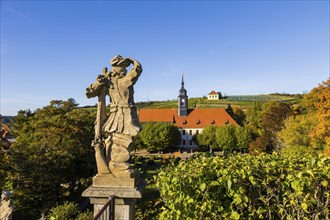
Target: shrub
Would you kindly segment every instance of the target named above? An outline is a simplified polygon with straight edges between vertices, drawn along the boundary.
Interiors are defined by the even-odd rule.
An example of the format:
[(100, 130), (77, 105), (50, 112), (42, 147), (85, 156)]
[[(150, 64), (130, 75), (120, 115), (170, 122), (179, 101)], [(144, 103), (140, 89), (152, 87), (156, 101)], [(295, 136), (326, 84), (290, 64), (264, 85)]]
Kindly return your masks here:
[(73, 202), (65, 202), (64, 204), (57, 206), (51, 209), (50, 212), (47, 217), (48, 220), (89, 220), (93, 218), (93, 213), (89, 211), (85, 212), (80, 212), (78, 205)]
[(169, 166), (159, 173), (156, 184), (164, 203), (158, 219), (300, 219), (326, 219), (329, 215), (329, 207), (330, 191), (329, 187), (330, 177), (330, 158), (312, 155), (282, 156), (277, 154), (256, 156), (239, 154), (226, 157), (208, 157), (204, 155), (180, 163), (176, 166)]
[(89, 211), (87, 211), (85, 212), (79, 213), (77, 217), (76, 216), (76, 220), (89, 220), (93, 219), (93, 212)]
[(62, 205), (60, 205), (55, 207), (51, 209), (49, 214), (48, 217), (49, 220), (64, 220), (62, 219), (70, 220), (74, 220), (77, 215), (79, 214), (79, 210), (77, 204), (76, 204), (73, 202), (66, 202)]

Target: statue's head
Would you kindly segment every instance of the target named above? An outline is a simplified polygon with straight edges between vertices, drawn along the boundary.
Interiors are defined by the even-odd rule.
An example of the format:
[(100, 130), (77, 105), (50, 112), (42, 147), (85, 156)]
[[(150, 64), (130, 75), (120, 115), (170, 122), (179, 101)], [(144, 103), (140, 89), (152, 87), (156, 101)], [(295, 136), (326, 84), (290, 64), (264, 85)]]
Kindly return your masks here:
[(131, 63), (130, 60), (119, 55), (118, 55), (111, 59), (110, 63), (112, 66), (112, 72), (114, 76), (124, 77), (127, 73), (127, 71), (126, 66), (127, 68), (130, 64)]

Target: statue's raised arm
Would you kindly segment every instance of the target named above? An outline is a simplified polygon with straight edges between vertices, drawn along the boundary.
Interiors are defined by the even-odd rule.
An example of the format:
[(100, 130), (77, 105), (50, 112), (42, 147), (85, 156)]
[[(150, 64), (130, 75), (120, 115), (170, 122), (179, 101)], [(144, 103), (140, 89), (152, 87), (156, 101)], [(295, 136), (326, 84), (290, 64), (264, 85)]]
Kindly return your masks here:
[(141, 74), (142, 72), (142, 66), (137, 60), (130, 58), (129, 58), (133, 65), (132, 69), (131, 70), (127, 76), (126, 77), (131, 79), (133, 85), (135, 84), (138, 78)]

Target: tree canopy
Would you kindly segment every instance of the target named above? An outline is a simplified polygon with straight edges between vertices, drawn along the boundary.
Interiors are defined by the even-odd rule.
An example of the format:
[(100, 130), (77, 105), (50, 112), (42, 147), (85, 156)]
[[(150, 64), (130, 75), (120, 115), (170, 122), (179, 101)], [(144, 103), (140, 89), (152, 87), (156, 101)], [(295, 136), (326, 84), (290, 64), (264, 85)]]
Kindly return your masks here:
[(311, 133), (312, 143), (320, 148), (330, 148), (330, 77), (328, 80), (324, 82), (317, 87), (312, 90), (309, 94), (305, 95), (303, 103), (310, 112), (316, 114), (316, 118), (317, 122), (315, 126), (312, 128)]
[(80, 198), (81, 192), (89, 185), (89, 179), (95, 172), (95, 162), (93, 149), (90, 145), (94, 135), (94, 116), (92, 112), (82, 109), (77, 109), (77, 105), (73, 99), (65, 101), (52, 101), (49, 105), (37, 110), (33, 113), (29, 111), (20, 111), (14, 119), (12, 124), (15, 137), (15, 141), (11, 148), (10, 153), (9, 164), (11, 167), (7, 180), (7, 184), (12, 188), (14, 202), (16, 206), (14, 214), (15, 219), (35, 219), (39, 217), (41, 213), (47, 213), (53, 206), (62, 201), (67, 200), (72, 200)]
[(249, 129), (254, 132), (255, 139), (249, 146), (251, 152), (253, 151), (261, 153), (262, 152), (271, 152), (277, 147), (278, 143), (277, 133), (283, 129), (284, 125), (284, 120), (288, 118), (293, 115), (293, 111), (290, 105), (286, 103), (280, 102), (270, 102), (262, 105), (259, 103), (255, 103), (250, 109), (247, 114), (247, 118), (245, 126)]
[(200, 146), (204, 150), (210, 148), (213, 150), (222, 150), (227, 151), (240, 150), (247, 149), (250, 142), (251, 142), (252, 138), (251, 132), (246, 128), (232, 125), (228, 124), (220, 127), (212, 126), (208, 126), (199, 134), (194, 136), (194, 142)]
[(309, 114), (305, 115), (301, 115), (293, 116), (285, 120), (284, 124), (285, 128), (278, 133), (279, 138), (280, 138), (284, 145), (284, 147), (302, 147), (306, 148), (311, 147), (311, 140), (310, 133), (311, 129), (315, 126), (316, 118), (317, 117), (313, 114)]
[(330, 155), (330, 84), (330, 77), (329, 79), (310, 91), (310, 93), (306, 94), (303, 99), (301, 103), (297, 108), (299, 110), (296, 114), (285, 121), (285, 129), (279, 133), (279, 137), (281, 140), (284, 148), (289, 149), (287, 148), (307, 147), (318, 150), (324, 150), (325, 155)]
[(193, 141), (203, 150), (212, 149), (210, 150), (215, 150), (219, 149), (218, 144), (217, 146), (216, 138), (215, 134), (217, 127), (211, 125), (206, 127), (205, 127), (201, 133), (193, 136)]
[(226, 151), (231, 151), (237, 149), (237, 141), (235, 129), (235, 126), (228, 124), (230, 125), (225, 125), (217, 128), (215, 136), (216, 136), (216, 142), (220, 149)]
[(172, 124), (168, 123), (160, 122), (149, 122), (142, 124), (142, 129), (140, 133), (138, 134), (136, 142), (136, 148), (143, 149), (143, 148), (148, 150), (149, 151), (162, 151), (170, 148), (177, 147), (181, 142), (181, 134), (178, 128)]

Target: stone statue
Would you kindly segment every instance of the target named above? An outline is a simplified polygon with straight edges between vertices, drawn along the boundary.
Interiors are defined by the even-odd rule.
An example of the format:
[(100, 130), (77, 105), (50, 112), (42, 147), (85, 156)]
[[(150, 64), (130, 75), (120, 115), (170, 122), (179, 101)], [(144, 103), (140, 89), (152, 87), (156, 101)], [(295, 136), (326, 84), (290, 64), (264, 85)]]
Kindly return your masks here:
[[(140, 63), (134, 59), (130, 58), (124, 58), (118, 54), (110, 61), (112, 68), (110, 72), (104, 67), (103, 74), (98, 76), (95, 82), (86, 88), (86, 94), (88, 98), (94, 97), (98, 97), (97, 117), (95, 125), (95, 138), (92, 145), (95, 149), (95, 154), (97, 166), (98, 174), (100, 176), (112, 175), (112, 177), (119, 178), (123, 176), (131, 175), (133, 171), (129, 169), (129, 165), (128, 161), (130, 157), (129, 149), (134, 137), (137, 135), (141, 128), (138, 118), (133, 96), (134, 92), (133, 87), (142, 71), (142, 67)], [(108, 117), (106, 113), (106, 98), (107, 94), (110, 98), (110, 112)], [(126, 68), (131, 65), (134, 65), (128, 74)]]
[[(134, 94), (133, 86), (137, 81), (142, 72), (142, 67), (139, 62), (131, 58), (127, 58), (117, 55), (110, 62), (112, 66), (111, 72), (106, 68), (103, 69), (103, 73), (97, 77), (96, 81), (86, 89), (87, 98), (98, 97), (97, 114), (95, 125), (95, 136), (92, 145), (94, 147), (98, 173), (94, 176), (92, 185), (81, 194), (90, 199), (90, 203), (94, 205), (94, 217), (100, 214), (101, 210), (104, 210), (104, 206), (109, 203), (109, 196), (115, 205), (107, 208), (100, 219), (108, 219), (109, 214), (114, 214), (114, 219), (122, 219), (127, 220), (134, 219), (135, 213), (135, 204), (137, 199), (141, 198), (146, 185), (146, 183), (141, 177), (138, 171), (131, 169), (128, 161), (130, 158), (130, 146), (133, 142), (134, 137), (137, 135), (141, 128), (138, 118), (133, 96)], [(106, 99), (107, 95), (110, 99), (109, 113), (106, 112)], [(127, 73), (127, 67), (132, 66), (131, 70)]]
[(14, 207), (10, 198), (11, 192), (7, 191), (3, 191), (1, 195), (0, 204), (0, 220), (11, 220), (12, 218), (12, 212)]

